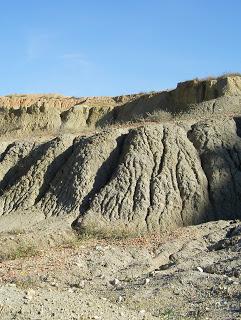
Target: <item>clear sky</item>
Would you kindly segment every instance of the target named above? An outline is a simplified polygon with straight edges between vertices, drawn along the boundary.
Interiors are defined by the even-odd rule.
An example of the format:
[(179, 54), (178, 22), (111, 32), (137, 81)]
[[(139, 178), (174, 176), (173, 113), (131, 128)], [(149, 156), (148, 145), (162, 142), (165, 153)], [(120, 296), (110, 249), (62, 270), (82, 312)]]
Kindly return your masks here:
[(0, 95), (12, 93), (59, 93), (78, 96), (97, 95), (114, 95), (163, 89), (175, 87), (177, 82), (197, 77), (202, 77), (234, 71), (241, 72), (241, 0), (111, 0), (0, 0), (0, 69), (1, 73), (0, 84)]

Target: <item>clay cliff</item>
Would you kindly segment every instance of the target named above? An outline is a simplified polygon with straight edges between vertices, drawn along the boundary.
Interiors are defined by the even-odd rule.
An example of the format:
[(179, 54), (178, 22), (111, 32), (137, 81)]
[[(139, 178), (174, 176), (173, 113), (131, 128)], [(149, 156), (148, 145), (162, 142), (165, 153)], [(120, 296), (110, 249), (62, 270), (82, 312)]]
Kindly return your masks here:
[(0, 134), (28, 136), (32, 132), (43, 134), (77, 133), (86, 130), (92, 130), (98, 127), (105, 125), (136, 121), (143, 119), (150, 120), (158, 118), (158, 120), (168, 120), (183, 117), (209, 117), (217, 113), (222, 115), (226, 114), (228, 115), (239, 114), (241, 87), (241, 77), (237, 75), (218, 77), (217, 79), (195, 80), (179, 83), (174, 90), (113, 97), (85, 97), (79, 98), (54, 95), (16, 95), (0, 97), (0, 110), (1, 114), (0, 129)]
[(77, 98), (48, 95), (44, 96), (13, 96), (0, 98), (1, 116), (0, 129), (1, 135), (0, 180), (0, 213), (2, 221), (1, 229), (5, 230), (8, 219), (22, 217), (21, 221), (35, 215), (41, 219), (66, 215), (72, 215), (73, 227), (78, 230), (90, 233), (115, 234), (126, 232), (133, 233), (156, 233), (213, 220), (240, 218), (241, 206), (241, 117), (241, 77), (236, 74), (215, 79), (194, 80), (178, 84), (175, 90), (119, 97)]

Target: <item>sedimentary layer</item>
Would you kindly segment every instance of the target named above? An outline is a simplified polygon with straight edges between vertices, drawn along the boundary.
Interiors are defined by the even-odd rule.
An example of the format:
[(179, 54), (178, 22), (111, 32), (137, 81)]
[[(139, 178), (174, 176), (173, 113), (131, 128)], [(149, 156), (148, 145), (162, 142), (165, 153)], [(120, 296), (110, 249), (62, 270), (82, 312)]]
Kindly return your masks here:
[(141, 119), (162, 121), (171, 119), (210, 117), (217, 114), (222, 115), (224, 114), (229, 115), (240, 114), (241, 88), (241, 77), (237, 75), (230, 75), (221, 77), (216, 79), (196, 80), (188, 81), (178, 84), (174, 90), (155, 92), (113, 97), (85, 97), (79, 98), (54, 95), (16, 95), (0, 97), (0, 134), (26, 136), (33, 132), (40, 135), (42, 134), (79, 133), (84, 130), (92, 130), (105, 125), (136, 121)]

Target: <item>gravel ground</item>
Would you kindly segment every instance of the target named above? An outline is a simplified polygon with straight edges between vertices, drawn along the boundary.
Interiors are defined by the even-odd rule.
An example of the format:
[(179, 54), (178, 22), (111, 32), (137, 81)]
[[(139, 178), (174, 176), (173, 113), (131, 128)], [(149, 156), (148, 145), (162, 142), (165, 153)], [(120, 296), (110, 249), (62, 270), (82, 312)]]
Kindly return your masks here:
[[(46, 221), (37, 230), (33, 227), (27, 231), (1, 234), (0, 295), (0, 319), (57, 319), (211, 319), (241, 319), (241, 227), (239, 221), (226, 221), (210, 222), (202, 225), (182, 228), (161, 237), (122, 239), (80, 239), (68, 228), (60, 222)], [(49, 231), (56, 229), (55, 235)]]

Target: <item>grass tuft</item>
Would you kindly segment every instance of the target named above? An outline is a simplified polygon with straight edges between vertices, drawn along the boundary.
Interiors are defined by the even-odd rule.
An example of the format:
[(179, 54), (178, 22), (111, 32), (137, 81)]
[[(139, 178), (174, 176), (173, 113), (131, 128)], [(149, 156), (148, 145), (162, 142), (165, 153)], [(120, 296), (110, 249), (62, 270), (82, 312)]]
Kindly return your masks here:
[(18, 244), (15, 248), (10, 249), (6, 252), (1, 252), (0, 255), (0, 261), (13, 260), (29, 257), (31, 257), (35, 256), (39, 254), (39, 252), (35, 246), (31, 244), (27, 244), (23, 242), (23, 243)]
[(25, 277), (24, 277), (20, 279), (18, 279), (13, 282), (16, 286), (17, 287), (21, 289), (26, 289), (24, 290), (28, 289), (38, 287), (38, 282), (34, 279), (29, 276)]
[(238, 76), (241, 77), (241, 73), (237, 72), (228, 72), (221, 74), (222, 75), (216, 77), (214, 76), (209, 76), (202, 78), (196, 78), (193, 80), (202, 81), (217, 80), (218, 80), (229, 77), (234, 77)]

